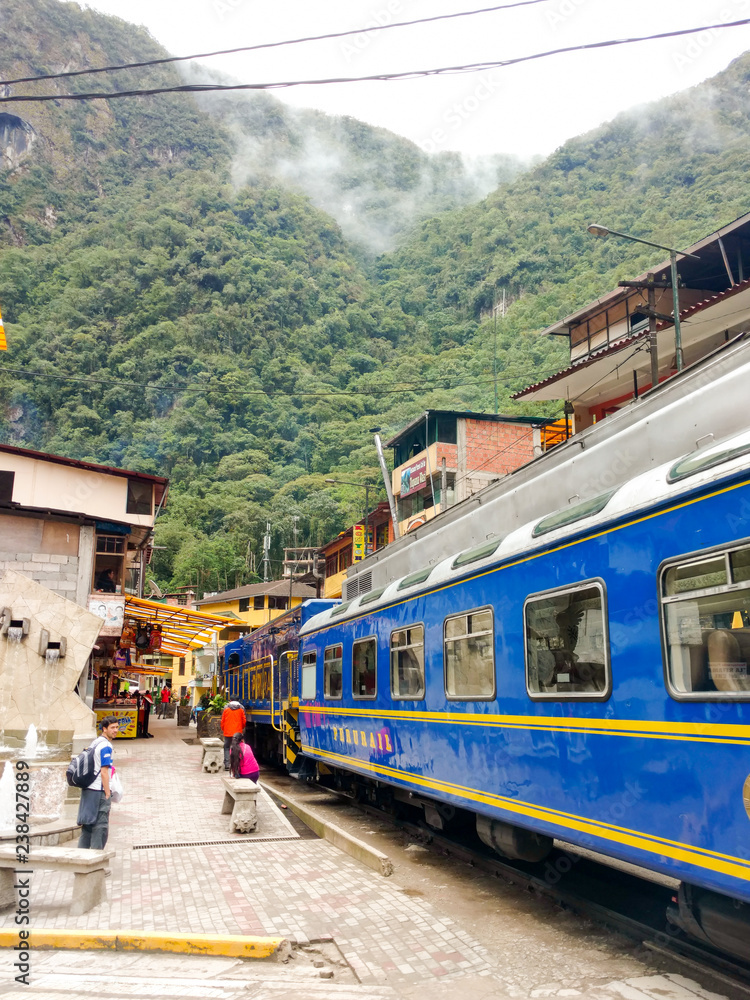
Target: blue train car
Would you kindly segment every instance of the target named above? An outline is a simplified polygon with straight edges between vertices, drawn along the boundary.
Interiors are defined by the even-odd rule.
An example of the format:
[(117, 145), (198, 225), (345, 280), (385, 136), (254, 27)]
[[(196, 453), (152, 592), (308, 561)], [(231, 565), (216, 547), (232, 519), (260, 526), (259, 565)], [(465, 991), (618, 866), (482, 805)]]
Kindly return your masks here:
[(338, 601), (308, 600), (249, 634), (226, 645), (223, 651), (223, 679), (227, 696), (245, 704), (249, 727), (248, 736), (257, 755), (263, 760), (283, 764), (294, 774), (298, 774), (304, 758), (297, 760), (299, 735), (297, 715), (299, 682), (298, 675), (299, 629), (312, 617), (334, 606)]
[(484, 544), (454, 554), (310, 619), (301, 629), (299, 716), (302, 752), (335, 774), (372, 780), (392, 795), (423, 803), (427, 820), (437, 826), (457, 808), (475, 813), (477, 830), (484, 841), (509, 857), (541, 860), (557, 838), (678, 878), (686, 885), (750, 903), (750, 432), (637, 476), (625, 484), (505, 534), (501, 523), (483, 523)]

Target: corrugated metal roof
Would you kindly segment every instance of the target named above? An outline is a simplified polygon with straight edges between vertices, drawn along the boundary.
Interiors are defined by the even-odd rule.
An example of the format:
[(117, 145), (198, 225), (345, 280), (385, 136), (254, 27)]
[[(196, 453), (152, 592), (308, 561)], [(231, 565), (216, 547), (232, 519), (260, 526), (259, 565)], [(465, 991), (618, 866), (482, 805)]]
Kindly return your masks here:
[[(197, 606), (222, 603), (247, 597), (262, 596), (289, 596), (290, 590), (289, 580), (281, 580), (243, 586), (208, 597), (196, 602)], [(316, 596), (315, 588), (296, 583), (292, 585), (292, 597), (310, 598)]]
[[(537, 383), (526, 387), (519, 392), (512, 395), (512, 399), (519, 399), (587, 367), (607, 355), (613, 355), (632, 344), (649, 336), (649, 330), (641, 330), (630, 334), (589, 354), (560, 371)], [(680, 319), (681, 323), (712, 306), (750, 289), (750, 278), (736, 284), (725, 291), (711, 295), (697, 303), (680, 311)], [(672, 326), (672, 322), (658, 321), (656, 329), (660, 332)]]

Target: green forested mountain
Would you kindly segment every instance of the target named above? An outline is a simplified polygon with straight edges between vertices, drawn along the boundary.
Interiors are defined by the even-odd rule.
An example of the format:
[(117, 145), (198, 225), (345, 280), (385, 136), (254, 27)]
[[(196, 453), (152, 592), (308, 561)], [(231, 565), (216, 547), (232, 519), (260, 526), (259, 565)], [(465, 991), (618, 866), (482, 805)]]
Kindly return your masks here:
[[(501, 408), (514, 409), (509, 393), (559, 365), (561, 347), (533, 335), (548, 323), (654, 260), (634, 245), (594, 242), (584, 229), (591, 220), (681, 244), (746, 211), (750, 125), (746, 103), (750, 59), (743, 58), (705, 86), (628, 115), (568, 143), (536, 168), (519, 174), (513, 162), (494, 163), (506, 180), (482, 202), (465, 205), (478, 190), (455, 158), (429, 159), (409, 142), (358, 122), (291, 110), (272, 98), (211, 97), (198, 105), (187, 94), (86, 103), (11, 104), (0, 109), (4, 169), (0, 177), (0, 299), (11, 348), (0, 360), (0, 437), (13, 443), (171, 476), (169, 509), (159, 522), (155, 573), (160, 583), (197, 583), (209, 590), (249, 579), (248, 553), (258, 553), (267, 518), (273, 524), (275, 555), (291, 540), (292, 516), (298, 516), (299, 542), (322, 542), (359, 515), (360, 491), (325, 486), (325, 476), (379, 479), (370, 430), (379, 425), (386, 435), (428, 406), (482, 409), (492, 406), (493, 300), (505, 290), (511, 308), (496, 325)], [(163, 52), (143, 30), (58, 0), (4, 0), (0, 29), (0, 78), (21, 76), (156, 57)], [(174, 69), (163, 67), (97, 79), (97, 88), (124, 88), (178, 79)], [(83, 91), (86, 77), (13, 87), (18, 92)], [(317, 155), (329, 166), (311, 185), (307, 165)], [(398, 247), (374, 259), (368, 249), (395, 240)], [(346, 205), (363, 224), (349, 227)], [(409, 232), (404, 222), (424, 218)]]

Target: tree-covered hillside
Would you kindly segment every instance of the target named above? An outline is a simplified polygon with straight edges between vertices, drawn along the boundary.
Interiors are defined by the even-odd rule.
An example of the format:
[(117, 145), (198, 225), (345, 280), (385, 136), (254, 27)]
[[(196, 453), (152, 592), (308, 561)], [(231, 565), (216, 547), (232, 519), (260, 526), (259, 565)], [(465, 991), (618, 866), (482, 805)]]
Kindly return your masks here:
[[(748, 60), (740, 60), (709, 85), (626, 116), (568, 144), (539, 166), (504, 183), (483, 202), (433, 216), (399, 237), (411, 200), (414, 218), (470, 198), (469, 182), (454, 161), (430, 159), (406, 141), (357, 122), (292, 111), (273, 98), (214, 98), (199, 105), (186, 95), (90, 102), (5, 105), (0, 117), (5, 163), (0, 179), (0, 299), (11, 348), (0, 360), (0, 439), (27, 446), (166, 475), (173, 481), (168, 509), (159, 521), (154, 571), (159, 582), (215, 589), (251, 579), (248, 564), (270, 519), (277, 559), (297, 520), (299, 542), (322, 543), (361, 513), (361, 491), (325, 485), (325, 477), (379, 480), (370, 430), (379, 426), (386, 436), (427, 407), (492, 409), (493, 303), (505, 290), (511, 308), (497, 324), (500, 408), (518, 412), (510, 393), (560, 365), (561, 345), (534, 336), (540, 328), (654, 260), (631, 245), (594, 242), (584, 229), (592, 219), (664, 241), (686, 242), (745, 211), (750, 126), (741, 96), (747, 91)], [(58, 0), (5, 0), (0, 26), (1, 79), (160, 56), (162, 50), (143, 30)], [(347, 238), (325, 207), (340, 214), (349, 193), (367, 224), (358, 241), (380, 232), (401, 246), (375, 260)], [(121, 88), (179, 79), (174, 69), (164, 67), (97, 79), (97, 87)], [(333, 167), (321, 188), (303, 193), (304, 164), (321, 150)], [(88, 78), (27, 85), (36, 93), (55, 86), (83, 91)]]
[(670, 245), (684, 246), (750, 210), (750, 102), (750, 53), (709, 82), (657, 103), (637, 108), (587, 134), (570, 140), (541, 164), (501, 187), (479, 204), (423, 221), (397, 251), (381, 256), (377, 274), (386, 299), (429, 324), (436, 348), (450, 347), (454, 340), (472, 336), (504, 289), (511, 307), (506, 328), (516, 333), (541, 328), (597, 296), (627, 274), (635, 273), (660, 260), (659, 252), (629, 242), (594, 240), (586, 230), (591, 221)]

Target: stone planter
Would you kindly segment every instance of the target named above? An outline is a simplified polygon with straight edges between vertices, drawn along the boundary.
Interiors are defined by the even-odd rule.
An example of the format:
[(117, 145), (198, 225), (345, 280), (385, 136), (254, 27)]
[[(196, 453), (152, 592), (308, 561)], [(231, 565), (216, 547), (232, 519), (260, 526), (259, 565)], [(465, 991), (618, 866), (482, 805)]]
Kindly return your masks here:
[(185, 727), (189, 726), (190, 716), (192, 710), (190, 706), (177, 706), (177, 727)]
[(221, 737), (221, 713), (215, 714), (209, 710), (199, 713), (197, 725), (197, 733), (198, 737)]

